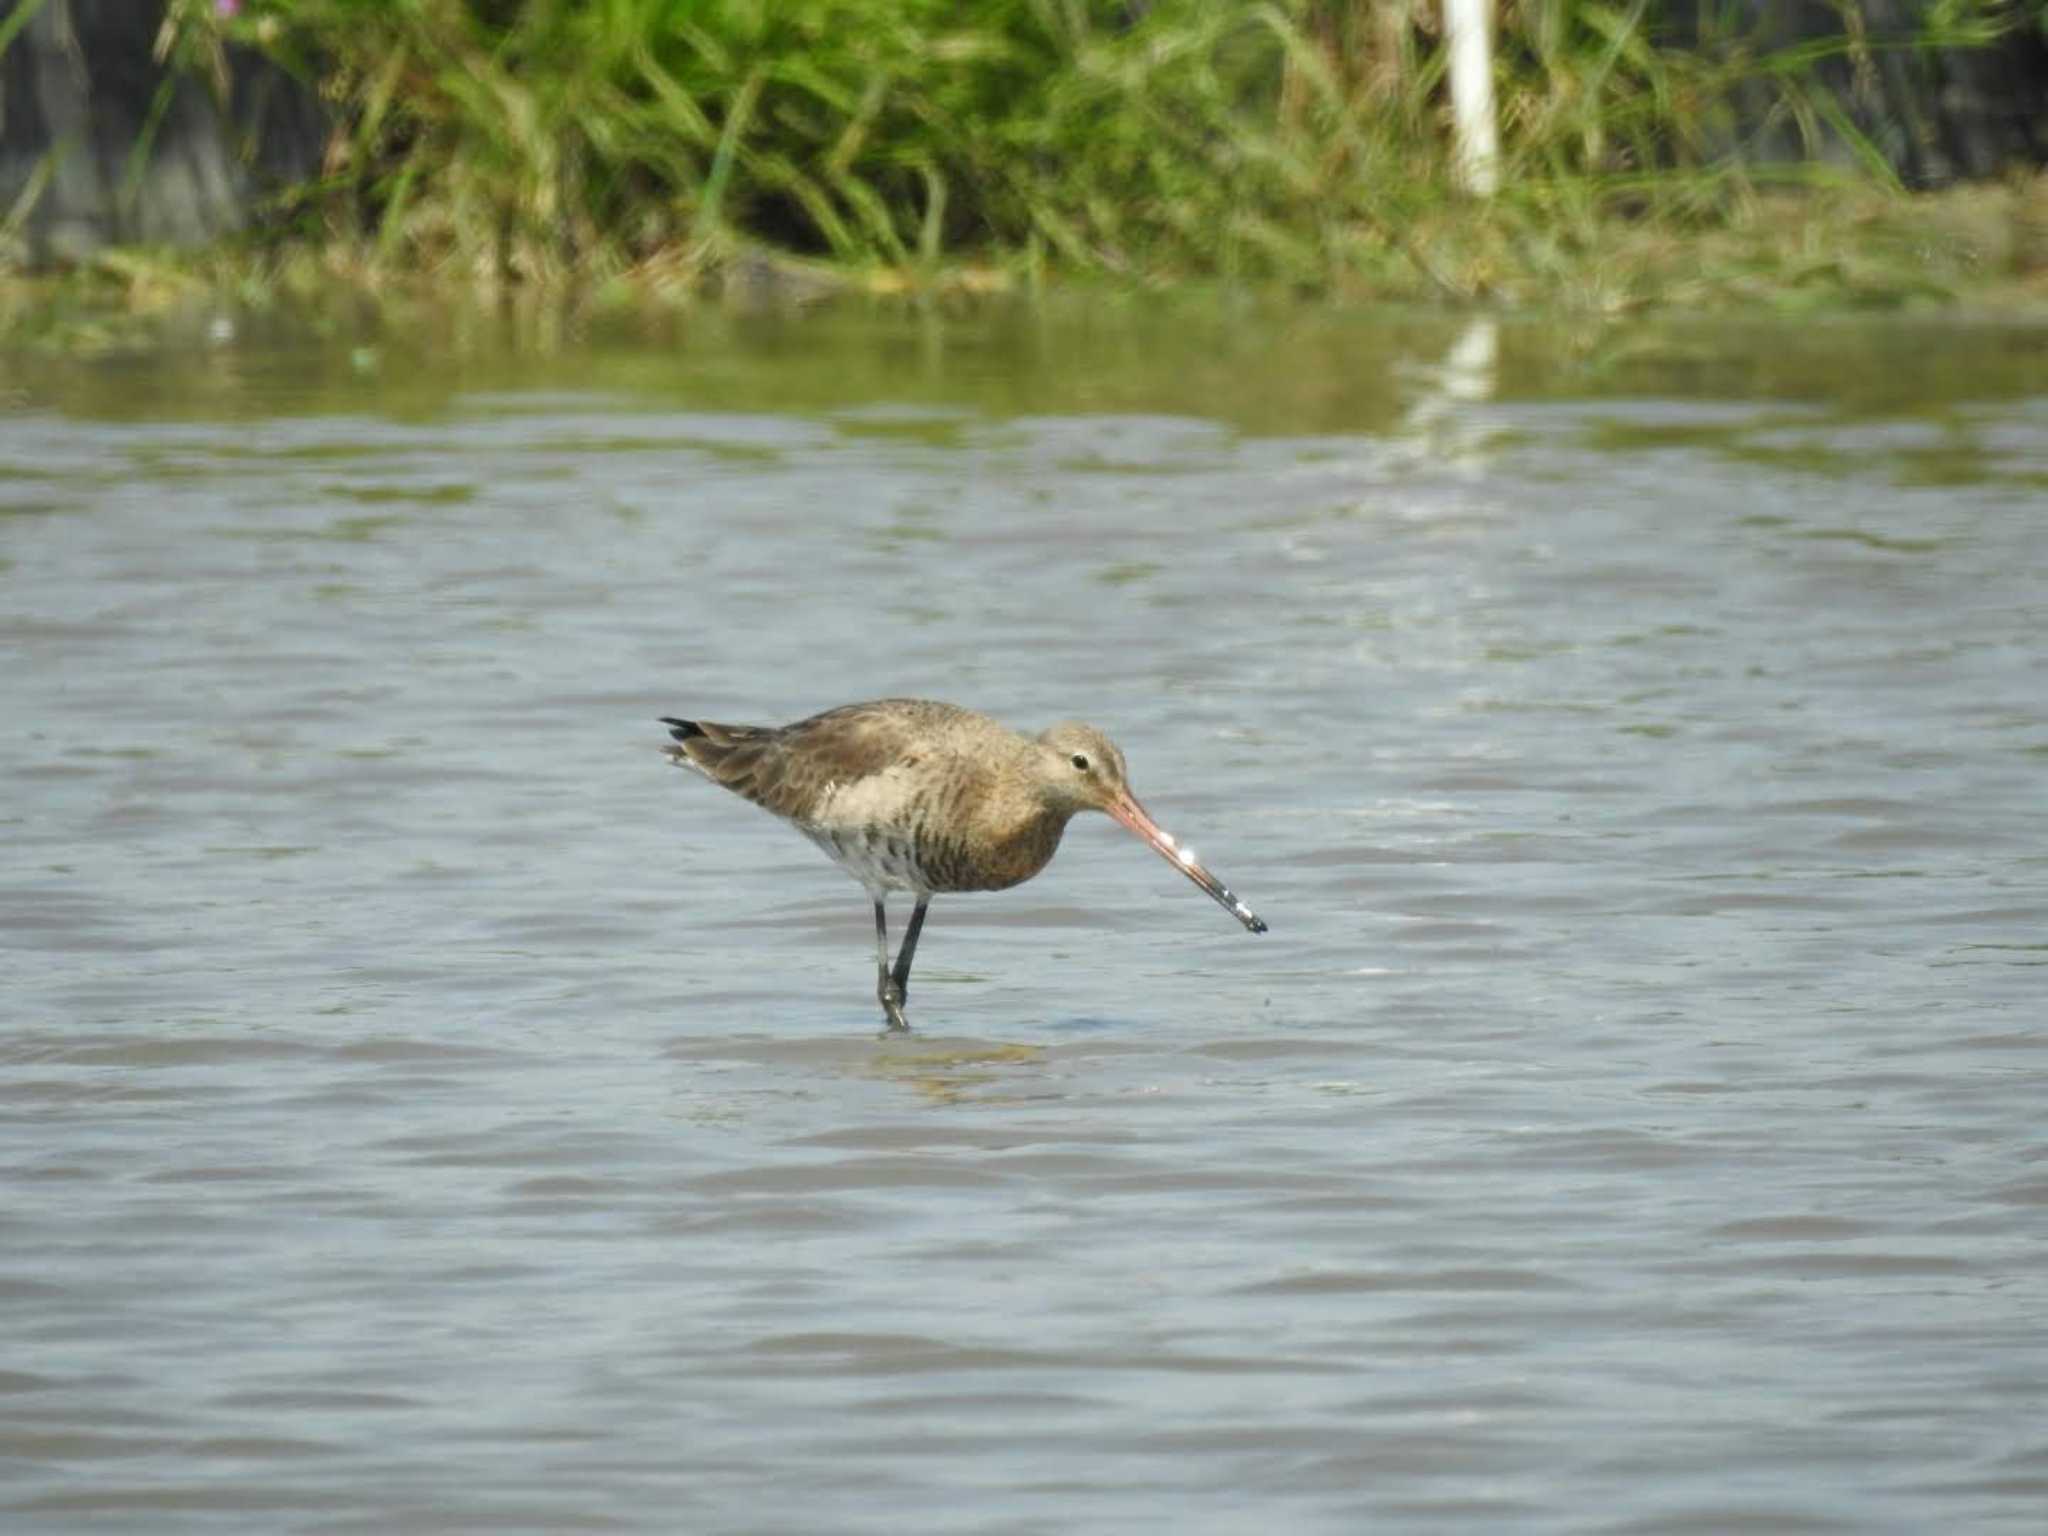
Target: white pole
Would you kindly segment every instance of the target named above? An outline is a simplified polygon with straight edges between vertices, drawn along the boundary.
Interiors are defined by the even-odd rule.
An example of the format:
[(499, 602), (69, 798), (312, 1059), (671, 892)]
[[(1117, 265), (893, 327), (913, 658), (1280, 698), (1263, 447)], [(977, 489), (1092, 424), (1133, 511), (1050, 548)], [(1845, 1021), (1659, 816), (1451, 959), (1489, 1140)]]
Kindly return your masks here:
[(1474, 196), (1489, 197), (1498, 189), (1499, 153), (1493, 85), (1492, 34), (1492, 0), (1443, 0), (1444, 19), (1449, 51), (1449, 71), (1456, 135), (1456, 166), (1461, 186)]

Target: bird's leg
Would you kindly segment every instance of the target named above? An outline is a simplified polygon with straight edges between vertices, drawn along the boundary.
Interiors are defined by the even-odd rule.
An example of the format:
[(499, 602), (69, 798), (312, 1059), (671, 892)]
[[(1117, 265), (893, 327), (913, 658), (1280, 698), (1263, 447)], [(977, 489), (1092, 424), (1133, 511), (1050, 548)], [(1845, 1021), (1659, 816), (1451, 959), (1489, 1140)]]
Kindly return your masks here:
[[(878, 962), (878, 998), (891, 1030), (908, 1031), (909, 1027), (902, 1008), (903, 995), (901, 986), (891, 973), (884, 901), (878, 896), (874, 901)], [(918, 919), (914, 918), (911, 933), (913, 942)]]
[(899, 1003), (907, 1002), (908, 983), (913, 957), (925, 919), (930, 899), (927, 895), (917, 901), (891, 975)]

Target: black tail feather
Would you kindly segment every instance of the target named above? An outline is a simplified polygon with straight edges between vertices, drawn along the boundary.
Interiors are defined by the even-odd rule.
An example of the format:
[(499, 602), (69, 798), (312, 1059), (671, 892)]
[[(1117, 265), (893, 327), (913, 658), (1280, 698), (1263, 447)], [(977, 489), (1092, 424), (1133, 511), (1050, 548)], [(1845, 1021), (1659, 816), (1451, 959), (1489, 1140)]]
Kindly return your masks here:
[(675, 744), (662, 749), (676, 765), (690, 767), (739, 794), (758, 801), (757, 782), (778, 733), (775, 729), (659, 716), (660, 723), (668, 727)]

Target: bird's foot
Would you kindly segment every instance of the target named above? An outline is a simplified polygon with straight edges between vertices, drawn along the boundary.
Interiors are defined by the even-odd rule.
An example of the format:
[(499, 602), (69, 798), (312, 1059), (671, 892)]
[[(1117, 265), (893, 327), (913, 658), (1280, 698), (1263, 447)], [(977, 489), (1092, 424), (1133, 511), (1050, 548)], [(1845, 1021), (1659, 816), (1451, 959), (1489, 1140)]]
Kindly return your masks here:
[(904, 1010), (904, 997), (902, 988), (890, 977), (878, 991), (879, 1000), (888, 1022), (888, 1029), (893, 1032), (908, 1032), (910, 1028)]

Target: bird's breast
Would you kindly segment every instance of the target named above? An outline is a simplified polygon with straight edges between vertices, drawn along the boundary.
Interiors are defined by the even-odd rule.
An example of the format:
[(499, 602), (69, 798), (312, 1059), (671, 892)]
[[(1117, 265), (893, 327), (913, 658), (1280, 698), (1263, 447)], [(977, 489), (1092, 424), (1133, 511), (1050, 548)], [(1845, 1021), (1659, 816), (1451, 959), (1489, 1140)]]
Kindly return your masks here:
[(811, 815), (797, 821), (802, 830), (844, 869), (872, 889), (927, 893), (996, 890), (1017, 884), (1041, 871), (1057, 848), (1066, 818), (1051, 815), (1023, 796), (1004, 792), (1003, 786), (893, 769), (852, 782), (828, 786)]

